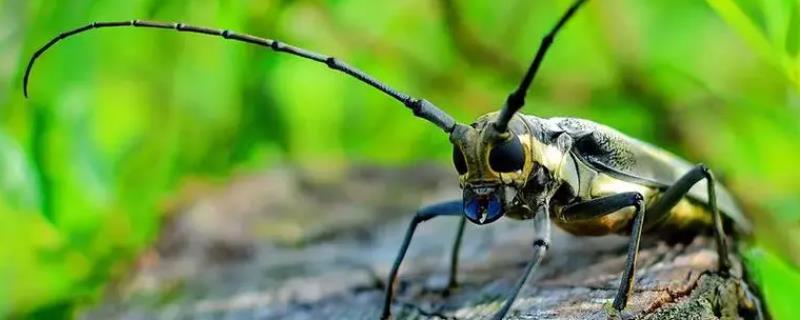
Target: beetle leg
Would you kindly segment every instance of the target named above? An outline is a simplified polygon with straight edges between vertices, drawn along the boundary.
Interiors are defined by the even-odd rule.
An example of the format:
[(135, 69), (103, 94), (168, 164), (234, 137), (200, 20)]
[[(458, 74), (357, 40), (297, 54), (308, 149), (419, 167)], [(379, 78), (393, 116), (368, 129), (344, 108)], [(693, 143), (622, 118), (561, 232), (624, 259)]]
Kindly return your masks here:
[(529, 277), (542, 261), (550, 244), (550, 220), (548, 212), (546, 210), (547, 206), (540, 206), (544, 211), (536, 214), (534, 218), (534, 226), (537, 239), (533, 242), (534, 250), (534, 255), (527, 265), (521, 277), (518, 281), (501, 309), (491, 318), (495, 320), (500, 320), (508, 313), (521, 289), (527, 281)]
[(463, 209), (463, 200), (459, 199), (437, 203), (419, 209), (411, 221), (406, 232), (404, 239), (389, 275), (386, 285), (385, 299), (381, 319), (388, 319), (390, 315), (392, 298), (394, 283), (396, 279), (399, 268), (404, 258), (418, 224), (425, 221), (429, 220), (438, 216), (455, 216), (462, 215)]
[(458, 258), (464, 230), (465, 226), (466, 219), (465, 217), (461, 217), (455, 239), (451, 254), (450, 269), (449, 277), (446, 292), (457, 287), (458, 286), (457, 277)]
[(618, 290), (613, 303), (613, 309), (620, 311), (624, 309), (632, 289), (642, 230), (643, 223), (645, 215), (644, 206), (644, 199), (642, 195), (637, 192), (628, 192), (590, 200), (565, 207), (562, 211), (561, 215), (564, 219), (571, 220), (587, 219), (607, 215), (627, 207), (632, 206), (636, 207), (636, 214), (633, 223), (626, 261), (625, 269), (622, 276)]
[(648, 210), (648, 214), (652, 214), (661, 215), (670, 211), (689, 191), (698, 182), (703, 179), (707, 179), (708, 204), (713, 215), (713, 220), (715, 235), (716, 245), (719, 257), (718, 260), (718, 268), (721, 273), (728, 273), (731, 265), (728, 254), (728, 249), (725, 235), (722, 224), (722, 220), (716, 203), (715, 180), (710, 170), (704, 164), (698, 164), (694, 168), (684, 175), (664, 192), (659, 201), (653, 204)]

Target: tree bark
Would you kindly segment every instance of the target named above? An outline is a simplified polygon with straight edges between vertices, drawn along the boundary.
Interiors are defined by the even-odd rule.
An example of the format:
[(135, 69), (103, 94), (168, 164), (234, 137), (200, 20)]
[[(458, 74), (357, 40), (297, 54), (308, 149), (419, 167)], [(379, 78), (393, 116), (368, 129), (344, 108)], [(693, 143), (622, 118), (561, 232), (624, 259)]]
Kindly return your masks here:
[[(101, 303), (83, 314), (84, 319), (122, 318), (127, 319), (177, 318), (230, 319), (377, 319), (382, 305), (384, 281), (415, 207), (441, 199), (461, 197), (453, 173), (436, 167), (419, 167), (404, 169), (353, 169), (334, 179), (307, 177), (290, 170), (277, 170), (238, 179), (225, 187), (193, 188), (188, 201), (174, 208), (157, 245), (142, 256), (133, 272), (109, 288)], [(461, 285), (445, 297), (440, 291), (447, 283), (449, 257), (459, 219), (447, 217), (424, 222), (418, 229), (400, 272), (393, 311), (394, 319), (486, 319), (499, 309), (532, 253), (533, 229), (530, 221), (502, 220), (487, 226), (466, 226), (460, 259), (459, 278)], [(716, 256), (711, 240), (700, 236), (688, 245), (669, 245), (656, 241), (643, 242), (633, 294), (623, 315), (626, 319), (724, 319), (753, 318), (757, 302), (741, 279), (742, 271), (738, 258), (733, 276), (723, 277), (715, 272)], [(577, 238), (554, 229), (551, 250), (518, 298), (507, 319), (606, 319), (603, 306), (614, 298), (624, 263), (627, 237)]]

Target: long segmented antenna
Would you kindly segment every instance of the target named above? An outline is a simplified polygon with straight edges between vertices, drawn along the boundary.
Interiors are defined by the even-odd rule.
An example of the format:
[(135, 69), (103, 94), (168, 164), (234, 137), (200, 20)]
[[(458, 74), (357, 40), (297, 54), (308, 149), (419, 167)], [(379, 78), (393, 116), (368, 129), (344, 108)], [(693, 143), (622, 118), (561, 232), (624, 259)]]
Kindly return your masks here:
[(377, 80), (365, 73), (335, 58), (317, 53), (274, 40), (243, 34), (235, 33), (231, 31), (188, 25), (181, 23), (171, 23), (138, 20), (126, 21), (96, 22), (62, 33), (48, 42), (33, 54), (27, 66), (23, 80), (23, 95), (28, 98), (28, 82), (33, 65), (38, 57), (56, 43), (63, 39), (89, 30), (110, 27), (142, 27), (164, 29), (172, 29), (178, 31), (210, 35), (270, 48), (277, 52), (283, 52), (322, 63), (333, 69), (347, 74), (379, 90), (397, 100), (413, 111), (414, 115), (429, 121), (448, 133), (452, 131), (456, 124), (455, 119), (427, 100), (415, 98), (400, 92)]
[(539, 68), (544, 57), (552, 43), (555, 37), (564, 24), (571, 18), (581, 5), (589, 0), (578, 0), (569, 7), (569, 8), (547, 35), (541, 39), (541, 43), (532, 62), (517, 89), (510, 94), (500, 112), (500, 114), (494, 124), (497, 131), (501, 132), (505, 132), (509, 121), (516, 112), (524, 106), (526, 94)]

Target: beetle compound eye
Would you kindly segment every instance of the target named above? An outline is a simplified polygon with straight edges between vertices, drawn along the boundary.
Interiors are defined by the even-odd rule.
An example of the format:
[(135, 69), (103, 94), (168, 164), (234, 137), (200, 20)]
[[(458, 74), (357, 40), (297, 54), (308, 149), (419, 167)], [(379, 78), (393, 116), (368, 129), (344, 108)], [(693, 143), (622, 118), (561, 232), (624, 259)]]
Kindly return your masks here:
[(452, 156), (454, 165), (459, 175), (463, 175), (463, 174), (467, 173), (467, 167), (465, 159), (463, 154), (458, 146), (454, 145), (453, 147), (453, 151)]
[(489, 157), (489, 164), (492, 169), (497, 172), (512, 172), (520, 170), (523, 168), (525, 160), (524, 150), (522, 144), (516, 136), (512, 136), (512, 138), (494, 146), (490, 152)]

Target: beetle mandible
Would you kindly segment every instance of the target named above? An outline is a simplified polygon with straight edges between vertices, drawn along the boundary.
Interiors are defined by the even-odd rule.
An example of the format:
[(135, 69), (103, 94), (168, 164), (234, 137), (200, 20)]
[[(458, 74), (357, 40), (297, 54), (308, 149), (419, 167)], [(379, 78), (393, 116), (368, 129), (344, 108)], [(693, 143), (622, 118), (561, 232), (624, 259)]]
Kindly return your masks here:
[(643, 232), (653, 233), (667, 237), (683, 233), (691, 234), (710, 227), (715, 233), (719, 273), (727, 274), (731, 266), (721, 212), (741, 230), (750, 230), (750, 225), (726, 189), (716, 183), (712, 172), (702, 164), (692, 165), (676, 156), (603, 125), (577, 118), (543, 118), (517, 113), (524, 105), (527, 91), (556, 35), (587, 0), (576, 0), (545, 36), (518, 87), (508, 96), (499, 112), (483, 115), (470, 125), (462, 124), (427, 100), (415, 98), (392, 88), (361, 71), (337, 59), (278, 41), (230, 31), (182, 24), (137, 20), (92, 23), (60, 34), (35, 52), (29, 61), (23, 79), (23, 93), (28, 97), (28, 81), (34, 63), (44, 52), (60, 40), (93, 29), (128, 26), (166, 29), (210, 35), (270, 48), (274, 50), (323, 63), (330, 68), (347, 74), (379, 90), (404, 104), (416, 116), (432, 123), (448, 134), (453, 147), (453, 161), (463, 193), (463, 198), (429, 205), (419, 209), (412, 219), (388, 277), (381, 319), (390, 317), (394, 282), (418, 223), (440, 216), (462, 216), (452, 255), (448, 288), (456, 285), (457, 257), (465, 220), (482, 226), (505, 216), (515, 219), (533, 219), (537, 237), (531, 259), (502, 307), (492, 318), (501, 320), (510, 309), (517, 295), (531, 273), (541, 262), (549, 246), (550, 222), (575, 235), (629, 234), (630, 238), (625, 266), (616, 296), (607, 311), (615, 314), (624, 309), (632, 290), (640, 239)]

